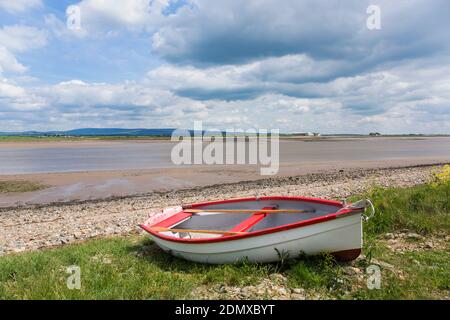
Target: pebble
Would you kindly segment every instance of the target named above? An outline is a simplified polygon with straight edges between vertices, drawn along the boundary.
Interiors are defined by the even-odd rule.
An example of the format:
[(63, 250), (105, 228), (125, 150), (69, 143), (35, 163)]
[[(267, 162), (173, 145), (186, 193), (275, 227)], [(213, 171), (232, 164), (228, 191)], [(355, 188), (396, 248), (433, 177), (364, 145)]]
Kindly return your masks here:
[(343, 269), (344, 273), (350, 276), (353, 276), (358, 274), (362, 272), (361, 269), (360, 269), (356, 267), (348, 266)]
[(391, 239), (395, 239), (395, 235), (392, 233), (387, 233), (384, 235), (384, 239), (389, 239), (387, 240)]
[(429, 242), (425, 243), (425, 248), (429, 249), (433, 249), (434, 247), (434, 243), (431, 241), (427, 241)]
[(416, 233), (408, 233), (406, 236), (407, 239), (414, 240), (422, 240), (423, 238), (424, 237)]
[(240, 287), (221, 285), (210, 287), (205, 286), (196, 288), (191, 292), (192, 296), (198, 299), (230, 299), (234, 300), (245, 299), (259, 299), (267, 297), (278, 300), (283, 299), (305, 300), (307, 297), (305, 290), (301, 288), (289, 289), (286, 284), (286, 277), (279, 274), (274, 274), (255, 285)]
[(298, 294), (294, 293), (292, 294), (291, 295), (291, 299), (294, 300), (305, 300), (306, 298), (306, 296), (302, 294)]
[(292, 292), (296, 294), (304, 294), (305, 292), (306, 291), (302, 288), (296, 288), (292, 289)]
[(379, 266), (390, 270), (393, 271), (395, 270), (395, 266), (392, 265), (386, 262), (379, 260), (375, 259), (371, 259), (371, 263)]
[(404, 254), (405, 252), (420, 251), (431, 249), (442, 249), (446, 247), (447, 240), (443, 234), (439, 234), (431, 235), (425, 237), (416, 233), (406, 230), (402, 230), (392, 234), (387, 234), (383, 235), (382, 239), (387, 239), (387, 246), (392, 250), (399, 254)]

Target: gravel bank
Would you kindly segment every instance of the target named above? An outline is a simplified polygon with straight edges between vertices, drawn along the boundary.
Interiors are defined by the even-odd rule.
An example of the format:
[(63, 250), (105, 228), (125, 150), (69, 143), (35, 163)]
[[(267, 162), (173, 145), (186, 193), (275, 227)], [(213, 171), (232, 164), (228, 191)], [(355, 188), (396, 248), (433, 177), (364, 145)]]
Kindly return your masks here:
[(42, 206), (7, 208), (0, 211), (0, 255), (5, 254), (65, 244), (100, 236), (121, 235), (141, 231), (137, 226), (153, 211), (158, 211), (163, 207), (201, 201), (250, 196), (279, 195), (299, 195), (326, 198), (345, 198), (362, 192), (374, 185), (383, 186), (409, 186), (425, 183), (436, 169), (432, 166), (385, 169), (355, 170), (313, 174), (291, 177), (278, 178), (213, 186), (161, 193), (154, 193), (144, 196), (110, 199), (98, 201), (57, 204)]

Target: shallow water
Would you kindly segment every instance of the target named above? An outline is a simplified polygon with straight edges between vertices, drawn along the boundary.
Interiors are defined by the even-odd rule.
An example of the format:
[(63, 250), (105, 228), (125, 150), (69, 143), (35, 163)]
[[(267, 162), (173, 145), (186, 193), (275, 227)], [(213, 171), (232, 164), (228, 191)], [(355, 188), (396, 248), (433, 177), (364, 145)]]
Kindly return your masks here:
[[(0, 144), (0, 175), (35, 173), (88, 171), (141, 169), (167, 168), (176, 167), (171, 161), (170, 156), (174, 143), (166, 142), (153, 142), (119, 141), (121, 142), (106, 143), (102, 142), (85, 144), (70, 143), (58, 146), (33, 144), (21, 145)], [(396, 138), (350, 139), (315, 141), (280, 141), (280, 163), (293, 163), (304, 164), (318, 162), (343, 162), (352, 161), (402, 159), (445, 158), (450, 157), (450, 137), (438, 137), (434, 138), (412, 139)]]

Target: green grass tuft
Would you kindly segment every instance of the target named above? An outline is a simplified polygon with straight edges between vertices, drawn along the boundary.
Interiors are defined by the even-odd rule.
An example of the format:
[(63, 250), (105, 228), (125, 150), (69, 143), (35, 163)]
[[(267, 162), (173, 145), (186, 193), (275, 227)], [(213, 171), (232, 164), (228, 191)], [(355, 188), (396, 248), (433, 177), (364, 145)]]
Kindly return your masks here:
[[(450, 182), (435, 185), (427, 184), (404, 188), (390, 188), (384, 189), (377, 186), (363, 196), (372, 200), (376, 209), (376, 214), (369, 222), (365, 224), (365, 231), (367, 235), (374, 236), (380, 234), (402, 229), (406, 229), (423, 234), (428, 234), (443, 231), (450, 233)], [(361, 196), (353, 197), (352, 201), (361, 198)]]
[(47, 186), (37, 183), (28, 181), (20, 180), (8, 180), (6, 181), (0, 181), (0, 193), (28, 192), (35, 191), (42, 189), (47, 188)]

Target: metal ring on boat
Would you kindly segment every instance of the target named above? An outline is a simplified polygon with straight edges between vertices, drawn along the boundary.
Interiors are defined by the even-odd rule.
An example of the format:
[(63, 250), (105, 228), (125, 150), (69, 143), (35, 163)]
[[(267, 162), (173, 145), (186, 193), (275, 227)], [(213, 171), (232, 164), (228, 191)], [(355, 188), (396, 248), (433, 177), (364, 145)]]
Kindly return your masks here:
[[(366, 221), (367, 221), (373, 217), (375, 213), (375, 209), (373, 204), (370, 199), (366, 199), (366, 205), (367, 203), (371, 210), (371, 212), (369, 216), (365, 214), (362, 215), (365, 222)], [(367, 208), (367, 204), (365, 208), (365, 209)]]

